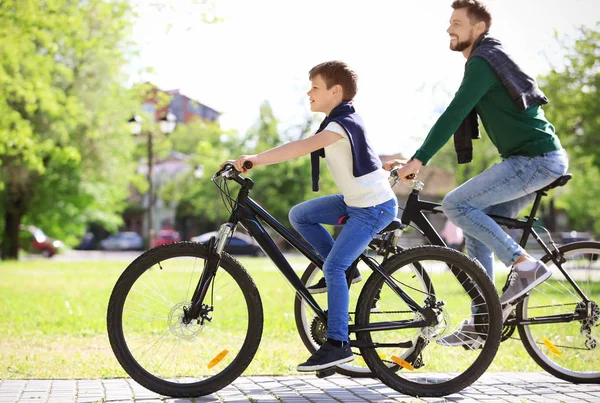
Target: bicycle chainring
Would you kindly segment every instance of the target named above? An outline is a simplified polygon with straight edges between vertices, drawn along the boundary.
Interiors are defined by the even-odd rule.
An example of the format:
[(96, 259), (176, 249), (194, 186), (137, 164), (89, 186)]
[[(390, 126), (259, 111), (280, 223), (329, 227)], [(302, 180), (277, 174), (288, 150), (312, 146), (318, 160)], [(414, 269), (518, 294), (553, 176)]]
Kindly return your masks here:
[(326, 342), (327, 338), (327, 326), (319, 317), (315, 317), (312, 321), (310, 327), (310, 331), (312, 339), (320, 346)]
[[(510, 326), (504, 325), (502, 331), (502, 335), (501, 342), (503, 342), (509, 339), (513, 335), (515, 330), (516, 330), (516, 326)], [(510, 318), (516, 318), (516, 314), (514, 308), (507, 319)]]

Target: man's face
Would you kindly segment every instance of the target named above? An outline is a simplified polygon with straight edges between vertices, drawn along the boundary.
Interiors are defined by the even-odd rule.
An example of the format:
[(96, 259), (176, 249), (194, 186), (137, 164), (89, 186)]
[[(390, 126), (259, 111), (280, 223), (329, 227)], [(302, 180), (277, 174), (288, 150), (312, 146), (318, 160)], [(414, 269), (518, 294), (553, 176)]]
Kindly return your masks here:
[(340, 86), (336, 85), (328, 89), (325, 81), (320, 75), (316, 75), (311, 80), (311, 89), (306, 93), (309, 97), (311, 111), (316, 112), (323, 112), (327, 114), (339, 103), (338, 94), (341, 89)]
[(472, 45), (475, 39), (475, 25), (472, 25), (469, 17), (468, 17), (466, 8), (461, 8), (453, 11), (450, 21), (450, 25), (447, 31), (450, 36), (450, 49), (454, 51), (462, 51)]

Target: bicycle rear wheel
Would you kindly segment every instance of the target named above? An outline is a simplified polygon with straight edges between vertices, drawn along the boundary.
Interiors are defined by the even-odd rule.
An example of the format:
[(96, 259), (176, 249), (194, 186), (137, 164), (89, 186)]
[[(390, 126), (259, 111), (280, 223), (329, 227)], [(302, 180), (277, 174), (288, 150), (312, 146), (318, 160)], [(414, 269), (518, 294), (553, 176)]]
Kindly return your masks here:
[[(414, 311), (390, 286), (381, 275), (374, 273), (368, 280), (360, 296), (357, 307), (356, 320), (358, 326), (369, 325), (371, 330), (357, 332), (357, 340), (368, 345), (360, 349), (369, 367), (382, 382), (401, 393), (422, 397), (442, 396), (458, 392), (476, 381), (490, 365), (498, 349), (501, 337), (501, 313), (498, 295), (488, 276), (479, 264), (458, 251), (438, 246), (423, 246), (404, 250), (383, 264), (384, 273), (421, 307), (426, 308), (426, 316)], [(451, 346), (442, 339), (461, 328), (462, 321), (473, 316), (475, 320), (475, 328), (468, 338), (472, 347)], [(422, 271), (432, 284), (427, 291), (410, 286), (407, 273)], [(389, 330), (400, 321), (412, 326), (402, 329)], [(416, 322), (434, 319), (429, 326), (420, 325)], [(458, 279), (452, 270), (460, 274)]]
[[(302, 341), (311, 354), (315, 352), (326, 340), (326, 323), (323, 323), (306, 302), (297, 296), (295, 302), (294, 311), (296, 326)], [(374, 377), (373, 373), (367, 365), (358, 348), (352, 346), (352, 350), (355, 355), (354, 361), (336, 367), (336, 371), (340, 374), (352, 377)], [(305, 270), (301, 277), (302, 281), (307, 287), (317, 283), (323, 276), (322, 270), (311, 262)], [(364, 279), (362, 282), (352, 284), (350, 288), (349, 317), (349, 323), (353, 325), (355, 317), (355, 308), (361, 291), (365, 283)], [(406, 273), (411, 280), (412, 286), (424, 290), (428, 289), (429, 280), (421, 277), (418, 272)], [(327, 307), (327, 293), (312, 295), (322, 308)], [(371, 272), (369, 268), (364, 268), (361, 273)], [(358, 267), (360, 270), (365, 265), (361, 263)], [(350, 335), (351, 340), (356, 336)], [(411, 269), (415, 267), (411, 266), (406, 269)]]
[(552, 271), (552, 276), (547, 280), (533, 289), (529, 294), (517, 307), (517, 320), (532, 320), (543, 317), (562, 315), (566, 317), (579, 315), (581, 319), (560, 321), (548, 324), (519, 325), (518, 329), (524, 347), (537, 364), (554, 376), (575, 383), (600, 383), (600, 242), (588, 242), (584, 241), (564, 245), (559, 248), (559, 255), (564, 261), (561, 266), (590, 301), (587, 305), (573, 286), (556, 266), (547, 254), (541, 259)]
[(161, 246), (148, 251), (131, 263), (118, 280), (110, 297), (107, 316), (107, 328), (111, 346), (120, 364), (133, 379), (145, 387), (159, 394), (176, 397), (192, 397), (210, 394), (230, 384), (248, 367), (256, 352), (262, 335), (263, 321), (262, 303), (256, 286), (243, 267), (230, 256), (224, 253), (214, 278), (208, 289), (203, 306), (203, 317), (188, 324), (182, 320), (184, 309), (190, 308), (192, 295), (201, 276), (208, 254), (208, 246), (196, 243), (182, 242)]

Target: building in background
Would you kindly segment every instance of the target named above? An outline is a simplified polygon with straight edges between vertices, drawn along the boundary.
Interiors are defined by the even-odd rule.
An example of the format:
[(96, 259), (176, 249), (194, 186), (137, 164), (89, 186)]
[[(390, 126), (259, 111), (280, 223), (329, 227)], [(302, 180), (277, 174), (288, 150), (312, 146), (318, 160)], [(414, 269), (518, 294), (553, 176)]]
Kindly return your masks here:
[[(154, 116), (157, 121), (170, 112), (175, 116), (178, 125), (190, 123), (196, 119), (200, 119), (206, 122), (218, 122), (221, 113), (210, 107), (181, 93), (180, 90), (163, 91), (151, 84), (146, 84), (150, 87), (146, 99), (141, 108), (144, 113)], [(152, 181), (154, 188), (154, 204), (152, 220), (153, 233), (157, 234), (160, 229), (174, 229), (175, 225), (176, 211), (177, 206), (163, 201), (158, 196), (162, 187), (173, 178), (179, 175), (190, 171), (189, 156), (172, 151), (166, 157), (153, 159)], [(129, 206), (123, 214), (124, 230), (129, 231), (134, 231), (141, 235), (148, 233), (146, 216), (149, 202), (149, 194), (140, 194), (132, 185), (129, 198)], [(141, 160), (136, 171), (143, 176), (147, 175), (148, 169), (147, 160)], [(161, 99), (166, 96), (170, 98), (170, 102), (164, 106), (160, 107)]]

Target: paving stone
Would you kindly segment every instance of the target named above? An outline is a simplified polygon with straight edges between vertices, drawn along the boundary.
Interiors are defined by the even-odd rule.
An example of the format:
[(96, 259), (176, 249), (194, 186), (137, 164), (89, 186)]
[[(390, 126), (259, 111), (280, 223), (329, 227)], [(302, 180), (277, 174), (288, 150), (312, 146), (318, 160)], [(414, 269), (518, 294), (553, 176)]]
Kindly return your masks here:
[(130, 379), (88, 380), (0, 380), (0, 403), (18, 402), (23, 403), (61, 403), (65, 402), (88, 403), (104, 402), (109, 403), (123, 403), (127, 402), (142, 403), (212, 403), (223, 402), (230, 403), (253, 402), (258, 403), (287, 402), (292, 403), (361, 402), (423, 402), (427, 403), (456, 402), (464, 403), (499, 402), (531, 403), (552, 401), (573, 402), (600, 402), (600, 385), (589, 384), (577, 385), (560, 380), (544, 373), (490, 373), (485, 375), (474, 384), (462, 391), (443, 398), (416, 398), (402, 394), (371, 378), (350, 378), (338, 375), (322, 379), (310, 375), (294, 376), (257, 376), (241, 377), (220, 391), (205, 397), (189, 399), (163, 397), (146, 389)]

